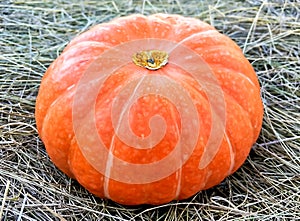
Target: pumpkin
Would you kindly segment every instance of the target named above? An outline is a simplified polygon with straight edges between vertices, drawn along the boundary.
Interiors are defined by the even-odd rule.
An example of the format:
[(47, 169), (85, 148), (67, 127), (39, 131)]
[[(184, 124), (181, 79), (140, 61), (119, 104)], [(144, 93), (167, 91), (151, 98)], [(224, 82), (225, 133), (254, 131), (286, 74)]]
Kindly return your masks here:
[(38, 132), (51, 159), (58, 168), (98, 197), (110, 199), (119, 203), (128, 205), (149, 204), (160, 204), (175, 200), (185, 199), (200, 191), (213, 187), (237, 170), (246, 159), (252, 146), (258, 137), (261, 129), (263, 110), (258, 79), (254, 70), (237, 45), (228, 37), (220, 33), (213, 27), (195, 18), (187, 18), (179, 15), (155, 14), (150, 16), (132, 15), (115, 19), (110, 22), (97, 25), (76, 37), (69, 43), (62, 53), (49, 67), (43, 77), (37, 98), (35, 115)]

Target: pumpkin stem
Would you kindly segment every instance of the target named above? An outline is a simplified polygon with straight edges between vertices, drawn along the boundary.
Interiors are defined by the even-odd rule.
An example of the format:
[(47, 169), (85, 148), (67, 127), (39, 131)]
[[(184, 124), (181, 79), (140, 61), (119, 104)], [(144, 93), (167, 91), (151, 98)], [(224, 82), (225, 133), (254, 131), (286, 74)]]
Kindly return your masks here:
[(159, 50), (149, 50), (147, 51), (143, 51), (135, 53), (132, 57), (133, 62), (138, 66), (146, 68), (150, 70), (157, 70), (164, 66), (168, 63), (168, 58), (169, 56), (167, 52)]

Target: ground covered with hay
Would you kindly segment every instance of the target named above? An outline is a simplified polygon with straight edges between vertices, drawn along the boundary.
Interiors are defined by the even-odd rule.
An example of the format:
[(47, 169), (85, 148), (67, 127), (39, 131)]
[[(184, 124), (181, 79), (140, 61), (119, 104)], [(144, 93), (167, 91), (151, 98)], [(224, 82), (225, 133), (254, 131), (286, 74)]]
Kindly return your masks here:
[[(236, 1), (232, 0), (222, 1), (174, 0), (145, 1), (107, 0), (101, 1), (67, 0), (49, 1), (1, 0), (0, 5), (0, 220), (188, 220), (299, 220), (300, 214), (300, 67), (299, 59), (300, 45), (300, 1), (289, 0), (263, 1), (258, 0)], [(176, 13), (201, 19), (215, 26), (220, 32), (224, 33), (236, 41), (257, 72), (261, 86), (261, 94), (264, 104), (265, 115), (261, 134), (244, 165), (234, 174), (212, 189), (201, 192), (187, 200), (158, 206), (146, 206), (126, 207), (107, 200), (99, 199), (90, 194), (75, 181), (70, 179), (56, 168), (50, 160), (37, 134), (34, 117), (35, 100), (43, 74), (52, 61), (59, 55), (70, 39), (97, 23), (105, 22), (117, 17), (135, 13), (150, 14), (158, 12)]]

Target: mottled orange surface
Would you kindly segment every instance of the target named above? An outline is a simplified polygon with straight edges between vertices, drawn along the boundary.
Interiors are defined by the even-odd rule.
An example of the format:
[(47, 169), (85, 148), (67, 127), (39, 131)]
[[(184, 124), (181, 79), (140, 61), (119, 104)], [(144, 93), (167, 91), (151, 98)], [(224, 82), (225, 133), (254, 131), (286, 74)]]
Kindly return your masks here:
[[(150, 16), (134, 15), (116, 19), (111, 22), (97, 25), (73, 39), (63, 52), (50, 66), (43, 77), (36, 103), (36, 117), (37, 127), (48, 153), (55, 165), (69, 176), (75, 179), (91, 192), (100, 197), (106, 197), (123, 204), (133, 205), (140, 204), (161, 204), (176, 199), (183, 199), (191, 196), (201, 190), (207, 189), (218, 184), (226, 177), (234, 172), (243, 164), (259, 134), (261, 128), (263, 111), (258, 80), (254, 70), (239, 48), (232, 40), (216, 31), (213, 27), (196, 19), (173, 15), (156, 14)], [(187, 73), (171, 63), (163, 67), (154, 73), (170, 77), (176, 81), (188, 91), (196, 106), (199, 116), (200, 127), (197, 144), (192, 155), (182, 167), (169, 176), (153, 183), (141, 184), (129, 184), (106, 178), (88, 163), (78, 146), (73, 128), (72, 107), (76, 85), (90, 64), (103, 52), (121, 43), (142, 38), (159, 38), (182, 43), (196, 52), (207, 62), (223, 90), (226, 107), (226, 129), (222, 143), (216, 155), (207, 167), (199, 170), (199, 161), (201, 157), (210, 133), (211, 123), (211, 116), (210, 107), (205, 93), (193, 78)], [(165, 119), (167, 126), (166, 134), (161, 142), (151, 149), (141, 150), (130, 147), (117, 138), (113, 139), (114, 132), (111, 119), (112, 100), (120, 91), (122, 86), (138, 76), (142, 72), (151, 74), (152, 70), (146, 70), (131, 63), (123, 67), (109, 77), (99, 92), (95, 108), (95, 118), (98, 132), (105, 145), (109, 148), (113, 140), (114, 146), (112, 153), (117, 157), (125, 161), (138, 164), (147, 164), (164, 158), (174, 148), (179, 136), (178, 132), (182, 126), (180, 122), (180, 116), (175, 106), (163, 97), (151, 95), (139, 99), (130, 109), (130, 125), (133, 132), (140, 137), (147, 136), (150, 132), (148, 124), (151, 117), (157, 114), (161, 115)]]

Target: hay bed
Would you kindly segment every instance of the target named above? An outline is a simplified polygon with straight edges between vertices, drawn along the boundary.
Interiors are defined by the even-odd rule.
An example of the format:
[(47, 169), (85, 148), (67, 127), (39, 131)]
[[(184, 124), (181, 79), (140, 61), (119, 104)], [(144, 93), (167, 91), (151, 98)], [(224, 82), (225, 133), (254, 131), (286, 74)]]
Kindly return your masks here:
[[(296, 1), (260, 1), (256, 0), (238, 1), (231, 0), (225, 1), (172, 0), (142, 1), (109, 0), (99, 1), (71, 1), (63, 0), (54, 1), (0, 0), (0, 220), (177, 220), (299, 220), (300, 214), (300, 89), (300, 67), (299, 63), (300, 41), (300, 3)], [(195, 17), (208, 22), (237, 42), (256, 70), (262, 87), (261, 91), (265, 110), (263, 127), (260, 138), (254, 146), (245, 164), (235, 173), (218, 186), (207, 191), (203, 191), (188, 200), (172, 203), (156, 207), (150, 206), (124, 207), (108, 200), (102, 200), (91, 195), (75, 181), (68, 178), (53, 165), (48, 157), (35, 129), (34, 110), (35, 100), (43, 73), (49, 65), (60, 53), (71, 38), (95, 24), (107, 21), (113, 18), (134, 13), (152, 14), (157, 12), (176, 13)]]

